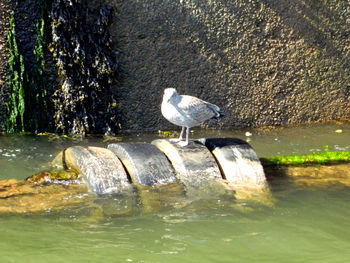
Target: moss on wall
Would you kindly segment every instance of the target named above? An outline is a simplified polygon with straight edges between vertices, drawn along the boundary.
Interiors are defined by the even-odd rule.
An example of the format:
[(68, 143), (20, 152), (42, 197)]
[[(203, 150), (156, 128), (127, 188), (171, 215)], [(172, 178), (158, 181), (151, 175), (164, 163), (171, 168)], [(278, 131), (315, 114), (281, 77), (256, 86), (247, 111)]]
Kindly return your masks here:
[(6, 106), (8, 114), (9, 115), (6, 121), (5, 126), (7, 132), (13, 132), (24, 131), (24, 117), (25, 105), (24, 82), (25, 75), (24, 70), (24, 61), (23, 57), (19, 52), (17, 44), (16, 37), (14, 13), (12, 11), (9, 24), (10, 28), (7, 35), (8, 39), (9, 51), (9, 59), (8, 63), (9, 67), (8, 86), (8, 92), (9, 97), (7, 103), (6, 101)]
[(110, 39), (108, 29), (112, 20), (112, 10), (101, 3), (91, 9), (87, 1), (73, 0), (69, 1), (55, 0), (25, 0), (18, 1), (10, 20), (7, 45), (9, 54), (8, 58), (4, 58), (9, 66), (6, 72), (8, 79), (6, 88), (2, 87), (6, 109), (1, 119), (7, 125), (0, 129), (9, 132), (31, 131), (29, 132), (56, 131), (77, 134), (113, 132), (118, 129), (117, 117), (115, 113), (116, 103), (114, 96), (110, 93), (109, 86), (117, 81), (117, 69), (116, 52), (111, 49)]
[(46, 4), (44, 0), (38, 1), (40, 9), (40, 15), (39, 20), (36, 24), (36, 42), (32, 52), (34, 59), (32, 66), (25, 62), (24, 53), (24, 49), (19, 47), (19, 42), (16, 19), (19, 19), (12, 10), (9, 23), (9, 29), (7, 33), (7, 40), (9, 54), (8, 61), (8, 77), (6, 93), (4, 94), (6, 98), (5, 102), (7, 113), (4, 130), (11, 133), (27, 131), (38, 132), (48, 129), (48, 100), (46, 88), (45, 63), (45, 50), (46, 46), (45, 35), (45, 18), (47, 17)]
[(114, 52), (111, 48), (111, 41), (109, 33), (109, 28), (113, 16), (112, 9), (100, 4), (96, 9), (90, 9), (87, 1), (72, 0), (68, 1), (54, 0), (52, 5), (51, 16), (52, 41), (50, 47), (54, 56), (60, 80), (60, 87), (54, 92), (53, 101), (55, 109), (54, 117), (56, 128), (62, 132), (77, 134), (114, 132), (118, 127), (117, 117), (114, 111), (116, 101), (110, 90), (110, 85), (117, 82), (117, 75), (118, 63)]

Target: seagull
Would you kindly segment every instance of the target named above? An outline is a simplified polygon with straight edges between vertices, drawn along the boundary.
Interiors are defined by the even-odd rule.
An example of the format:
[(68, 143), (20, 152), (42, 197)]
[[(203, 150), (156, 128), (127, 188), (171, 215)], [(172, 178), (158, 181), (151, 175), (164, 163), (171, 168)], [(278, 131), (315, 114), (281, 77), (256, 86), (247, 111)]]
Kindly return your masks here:
[[(179, 95), (175, 88), (165, 88), (161, 108), (162, 115), (170, 122), (178, 126), (181, 126), (182, 128), (179, 139), (171, 139), (171, 141), (177, 142), (181, 147), (187, 146), (189, 142), (189, 138), (190, 128), (200, 125), (203, 122), (212, 118), (218, 118), (224, 115), (221, 111), (219, 107), (215, 105), (192, 96), (186, 95)], [(183, 141), (183, 134), (186, 127), (186, 139), (187, 140)]]

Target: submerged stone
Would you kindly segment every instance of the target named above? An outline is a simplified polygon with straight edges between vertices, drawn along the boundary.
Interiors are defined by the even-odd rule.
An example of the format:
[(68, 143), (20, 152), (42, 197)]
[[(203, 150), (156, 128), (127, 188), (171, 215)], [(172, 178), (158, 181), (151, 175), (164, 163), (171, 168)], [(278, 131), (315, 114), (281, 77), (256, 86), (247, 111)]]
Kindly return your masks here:
[(0, 181), (0, 213), (13, 213), (17, 214), (30, 213), (36, 213), (60, 211), (70, 209), (77, 209), (83, 207), (89, 206), (90, 208), (94, 207), (88, 194), (88, 188), (83, 184), (72, 184), (68, 186), (59, 184), (47, 184), (38, 186), (36, 183), (28, 181), (9, 180)]
[(333, 186), (345, 186), (350, 187), (350, 164), (336, 164), (334, 165), (320, 165), (298, 166), (270, 166), (264, 167), (265, 172), (267, 177), (270, 184), (273, 185), (277, 182), (282, 181), (286, 182), (287, 181), (292, 184), (297, 185), (303, 188), (323, 188)]
[(156, 212), (160, 210), (168, 207), (172, 208), (176, 208), (180, 206), (185, 205), (187, 201), (185, 197), (185, 192), (182, 185), (176, 183), (164, 185), (158, 187), (154, 187), (147, 189), (143, 189), (138, 192), (138, 194), (140, 201), (143, 206), (143, 211), (148, 213), (152, 212)]

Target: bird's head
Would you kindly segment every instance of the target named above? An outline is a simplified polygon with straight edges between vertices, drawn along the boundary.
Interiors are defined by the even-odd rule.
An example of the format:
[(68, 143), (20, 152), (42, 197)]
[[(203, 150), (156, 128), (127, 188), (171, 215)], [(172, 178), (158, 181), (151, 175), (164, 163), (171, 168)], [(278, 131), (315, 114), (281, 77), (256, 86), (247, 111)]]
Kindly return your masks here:
[(168, 102), (174, 97), (178, 95), (176, 89), (174, 88), (167, 88), (164, 90), (163, 101)]

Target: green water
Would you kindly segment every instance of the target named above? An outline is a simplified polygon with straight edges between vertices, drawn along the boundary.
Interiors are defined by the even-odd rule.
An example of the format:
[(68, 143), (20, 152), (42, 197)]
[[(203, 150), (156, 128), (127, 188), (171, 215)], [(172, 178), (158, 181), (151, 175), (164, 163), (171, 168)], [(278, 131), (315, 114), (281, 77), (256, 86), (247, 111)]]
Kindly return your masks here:
[(1, 262), (153, 262), (347, 262), (350, 257), (350, 211), (349, 207), (350, 189), (330, 189), (319, 191), (303, 189), (288, 189), (287, 193), (276, 193), (279, 202), (272, 208), (253, 206), (254, 210), (250, 212), (240, 211), (233, 206), (219, 205), (214, 208), (188, 209), (180, 209), (153, 214), (126, 217), (93, 219), (78, 215), (52, 216), (22, 216), (0, 217), (0, 240)]
[[(27, 263), (54, 262), (292, 262), (348, 262), (350, 255), (350, 186), (335, 184), (324, 187), (304, 187), (291, 184), (284, 179), (269, 182), (275, 202), (270, 206), (247, 200), (237, 201), (228, 196), (209, 198), (176, 208), (169, 206), (155, 212), (138, 212), (133, 215), (124, 216), (106, 215), (102, 216), (91, 208), (71, 207), (59, 212), (46, 211), (40, 214), (0, 215), (0, 262), (23, 262)], [(317, 125), (265, 131), (249, 130), (253, 135), (248, 139), (260, 157), (279, 154), (307, 153), (328, 150), (350, 150), (350, 125), (346, 123)], [(61, 150), (72, 145), (90, 145), (105, 146), (109, 143), (100, 138), (91, 138), (80, 141), (28, 136), (21, 137), (15, 136), (8, 137), (2, 136), (0, 140), (0, 179), (16, 178), (21, 179), (45, 168), (47, 163)], [(230, 136), (245, 138), (245, 131), (196, 131), (192, 136)], [(156, 134), (123, 136), (122, 141), (150, 141), (157, 138)], [(343, 133), (335, 133), (336, 129), (342, 129)]]

